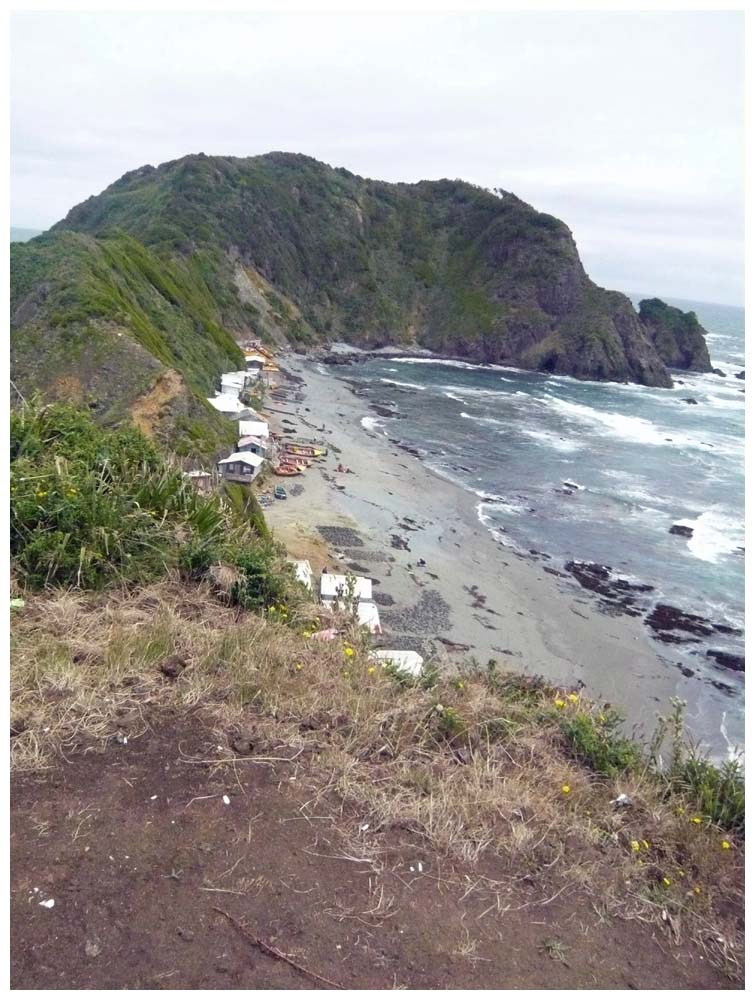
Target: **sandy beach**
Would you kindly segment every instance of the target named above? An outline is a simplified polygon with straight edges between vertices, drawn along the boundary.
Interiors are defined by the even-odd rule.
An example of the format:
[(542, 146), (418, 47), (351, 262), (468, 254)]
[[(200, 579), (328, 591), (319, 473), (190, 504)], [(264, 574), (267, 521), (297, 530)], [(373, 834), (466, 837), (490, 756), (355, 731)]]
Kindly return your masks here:
[[(555, 575), (546, 555), (522, 555), (496, 541), (475, 516), (478, 497), (437, 475), (388, 439), (401, 433), (388, 419), (385, 431), (376, 425), (364, 401), (355, 396), (346, 382), (300, 356), (281, 355), (281, 366), (303, 382), (288, 386), (286, 401), (269, 399), (265, 408), (274, 430), (326, 441), (330, 453), (300, 477), (283, 480), (290, 496), (266, 509), (267, 521), (293, 557), (310, 558), (315, 573), (351, 570), (373, 578), (384, 634), (375, 644), (393, 648), (415, 648), (441, 665), (473, 659), (483, 665), (494, 658), (502, 667), (567, 686), (584, 685), (592, 698), (612, 702), (626, 714), (628, 726), (640, 736), (651, 734), (658, 713), (666, 713), (673, 695), (688, 699), (692, 718), (700, 692), (673, 665), (659, 656), (640, 620), (601, 613), (592, 597), (569, 579)], [(720, 735), (712, 732), (695, 734), (712, 742)], [(339, 462), (353, 472), (337, 473)]]

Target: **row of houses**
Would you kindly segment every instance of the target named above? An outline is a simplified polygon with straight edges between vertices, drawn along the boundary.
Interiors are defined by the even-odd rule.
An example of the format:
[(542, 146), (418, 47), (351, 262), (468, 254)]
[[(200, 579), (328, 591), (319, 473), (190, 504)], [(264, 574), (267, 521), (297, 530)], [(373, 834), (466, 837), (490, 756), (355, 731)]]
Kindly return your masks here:
[[(320, 577), (319, 588), (319, 597), (321, 604), (331, 610), (342, 610), (351, 611), (357, 623), (374, 635), (382, 635), (378, 606), (373, 602), (372, 579), (360, 576), (349, 577), (345, 575), (323, 572)], [(412, 676), (419, 676), (424, 666), (423, 656), (413, 650), (374, 649), (369, 653), (371, 659), (391, 664), (398, 670)], [(306, 560), (292, 560), (296, 578), (314, 594), (315, 581), (310, 562)]]
[(221, 377), (220, 391), (207, 400), (217, 411), (238, 424), (238, 436), (236, 450), (218, 463), (218, 474), (226, 480), (248, 484), (255, 480), (266, 460), (271, 460), (274, 446), (268, 422), (245, 401), (260, 381), (264, 380), (269, 387), (272, 377), (279, 369), (271, 352), (255, 340), (244, 345), (245, 366), (243, 370), (224, 373)]

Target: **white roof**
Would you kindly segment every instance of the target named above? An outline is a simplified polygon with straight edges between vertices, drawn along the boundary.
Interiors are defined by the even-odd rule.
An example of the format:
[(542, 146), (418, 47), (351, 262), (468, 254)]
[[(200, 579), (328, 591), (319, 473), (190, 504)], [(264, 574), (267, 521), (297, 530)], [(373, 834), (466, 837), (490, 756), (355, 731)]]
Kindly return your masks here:
[(218, 465), (221, 465), (236, 462), (243, 462), (255, 468), (259, 467), (262, 463), (264, 461), (262, 457), (250, 452), (237, 452), (218, 462)]
[(312, 588), (313, 574), (311, 563), (307, 560), (290, 560), (294, 568), (296, 578), (302, 583), (310, 589)]
[(242, 450), (242, 446), (251, 444), (266, 448), (268, 447), (268, 440), (254, 435), (248, 435), (239, 439), (238, 444), (239, 450)]
[(234, 371), (221, 374), (221, 382), (228, 383), (238, 384), (243, 387), (245, 379), (248, 377), (248, 372), (244, 371)]
[[(321, 599), (332, 599), (347, 596), (349, 584), (346, 575), (322, 573), (321, 578), (320, 593)], [(361, 601), (370, 601), (372, 597), (372, 579), (357, 576), (355, 579), (354, 594)]]
[(208, 402), (216, 409), (221, 412), (230, 413), (237, 413), (242, 412), (245, 408), (236, 396), (225, 393), (221, 393), (212, 398), (208, 398)]
[(382, 634), (378, 606), (372, 602), (367, 601), (360, 602), (357, 608), (357, 618), (358, 622), (361, 626), (365, 626), (374, 634)]
[(257, 362), (258, 360), (261, 364), (265, 364), (267, 360), (264, 356), (256, 352), (252, 351), (247, 351), (249, 352), (245, 352), (245, 357), (247, 362), (252, 361)]
[(211, 473), (206, 471), (200, 470), (192, 470), (187, 473), (187, 475), (192, 478), (206, 477), (211, 475)]
[(424, 661), (421, 655), (415, 651), (411, 650), (394, 650), (378, 649), (370, 652), (370, 657), (381, 661), (391, 661), (398, 670), (413, 676), (418, 676), (423, 669)]
[(252, 436), (265, 438), (269, 437), (269, 427), (267, 421), (255, 420), (239, 420), (239, 429), (240, 437)]

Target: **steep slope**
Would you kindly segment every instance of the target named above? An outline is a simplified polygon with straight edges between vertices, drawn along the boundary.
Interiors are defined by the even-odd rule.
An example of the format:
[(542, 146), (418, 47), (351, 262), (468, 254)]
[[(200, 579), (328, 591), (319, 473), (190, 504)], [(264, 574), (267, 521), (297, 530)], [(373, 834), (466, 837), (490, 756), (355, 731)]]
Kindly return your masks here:
[(664, 363), (671, 367), (703, 372), (708, 372), (712, 370), (711, 362), (705, 338), (708, 333), (699, 322), (695, 313), (691, 311), (686, 313), (680, 309), (669, 305), (657, 298), (640, 301), (639, 312), (640, 319)]
[(233, 339), (216, 321), (214, 304), (202, 276), (202, 255), (161, 261), (130, 235), (114, 232), (99, 240), (84, 234), (57, 232), (11, 248), (11, 376), (22, 395), (40, 391), (46, 399), (65, 399), (89, 405), (106, 423), (117, 423), (128, 417), (178, 453), (206, 456), (232, 441), (232, 428), (205, 402), (218, 372), (239, 366), (243, 358)]
[(489, 192), (457, 180), (395, 185), (366, 179), (297, 154), (274, 153), (245, 159), (196, 155), (130, 172), (100, 194), (75, 207), (57, 227), (100, 236), (120, 226), (164, 259), (189, 267), (200, 254), (219, 323), (232, 330), (303, 343), (340, 338), (367, 348), (391, 343), (414, 344), (465, 357), (597, 379), (629, 380), (652, 385), (670, 385), (669, 375), (627, 297), (598, 288), (584, 273), (571, 233), (561, 221), (538, 212), (512, 194)]

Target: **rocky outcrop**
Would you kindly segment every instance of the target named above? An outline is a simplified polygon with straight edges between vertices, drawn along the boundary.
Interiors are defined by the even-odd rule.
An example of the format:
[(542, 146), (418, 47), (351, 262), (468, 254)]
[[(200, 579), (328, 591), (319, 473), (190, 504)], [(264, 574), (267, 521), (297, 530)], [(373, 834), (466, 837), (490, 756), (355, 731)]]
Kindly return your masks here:
[(694, 312), (685, 312), (656, 298), (641, 301), (639, 305), (639, 318), (664, 363), (672, 368), (704, 372), (713, 371), (705, 338), (706, 332), (699, 322)]

